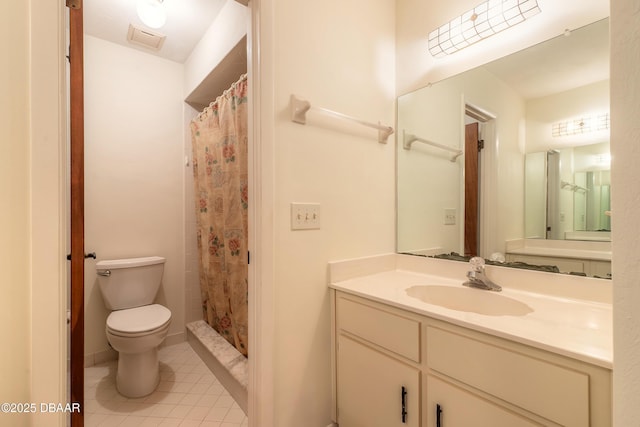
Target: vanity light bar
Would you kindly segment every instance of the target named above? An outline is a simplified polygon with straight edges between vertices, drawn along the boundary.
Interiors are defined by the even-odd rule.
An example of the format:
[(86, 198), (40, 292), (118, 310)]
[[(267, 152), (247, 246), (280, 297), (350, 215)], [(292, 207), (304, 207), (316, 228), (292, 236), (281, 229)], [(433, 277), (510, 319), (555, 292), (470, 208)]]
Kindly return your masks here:
[(573, 119), (552, 124), (552, 137), (558, 137), (575, 135), (608, 130), (610, 126), (610, 113), (602, 113), (604, 114), (593, 115), (589, 115)]
[(433, 57), (442, 57), (451, 54), (513, 26), (541, 12), (536, 0), (488, 0), (452, 20), (448, 23), (429, 33), (428, 40), (428, 48)]

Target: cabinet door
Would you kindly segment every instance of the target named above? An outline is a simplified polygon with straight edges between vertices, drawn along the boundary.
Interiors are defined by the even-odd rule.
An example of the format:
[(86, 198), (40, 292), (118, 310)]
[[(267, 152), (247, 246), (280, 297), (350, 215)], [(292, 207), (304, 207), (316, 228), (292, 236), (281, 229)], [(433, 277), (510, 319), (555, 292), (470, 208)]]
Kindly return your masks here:
[[(337, 379), (338, 423), (342, 427), (418, 427), (420, 423), (420, 371), (415, 368), (357, 342), (340, 334), (338, 338)], [(405, 413), (403, 421), (403, 400)], [(405, 393), (403, 397), (403, 386)]]
[[(532, 427), (541, 425), (464, 390), (428, 374), (426, 389), (427, 398), (426, 421), (426, 427)], [(441, 411), (438, 415), (438, 406)]]
[(591, 261), (591, 269), (590, 274), (595, 276), (604, 277), (610, 277), (611, 273), (611, 262), (601, 261)]

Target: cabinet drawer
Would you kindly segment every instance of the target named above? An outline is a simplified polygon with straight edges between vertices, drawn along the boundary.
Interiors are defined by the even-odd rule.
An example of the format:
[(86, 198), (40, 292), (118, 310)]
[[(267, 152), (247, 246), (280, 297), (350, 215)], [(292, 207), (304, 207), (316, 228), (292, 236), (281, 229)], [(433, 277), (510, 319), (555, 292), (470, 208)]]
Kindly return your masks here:
[(337, 326), (339, 330), (346, 331), (415, 362), (420, 363), (420, 322), (415, 320), (352, 301), (339, 296), (337, 300)]
[(427, 327), (427, 363), (429, 368), (564, 426), (589, 426), (589, 376), (558, 365), (434, 327)]

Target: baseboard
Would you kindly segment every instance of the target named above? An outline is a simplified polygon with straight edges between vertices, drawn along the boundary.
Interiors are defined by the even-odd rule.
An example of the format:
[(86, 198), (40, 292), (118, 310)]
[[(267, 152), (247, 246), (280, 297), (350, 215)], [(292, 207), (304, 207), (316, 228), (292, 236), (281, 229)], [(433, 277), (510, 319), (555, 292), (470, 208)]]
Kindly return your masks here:
[[(111, 348), (101, 351), (88, 354), (85, 354), (84, 359), (84, 367), (89, 367), (98, 364), (113, 360), (117, 360), (118, 356), (117, 352)], [(163, 342), (160, 347), (162, 347), (177, 344), (186, 341), (186, 332), (179, 332), (174, 334), (168, 335)]]
[(185, 341), (186, 341), (187, 337), (186, 338), (186, 334), (183, 330), (183, 332), (180, 332), (172, 334), (167, 336), (161, 345), (161, 347), (163, 347), (181, 343)]
[(84, 359), (84, 366), (87, 367), (113, 360), (117, 360), (118, 353), (114, 349), (109, 348), (109, 349), (89, 354), (85, 354)]

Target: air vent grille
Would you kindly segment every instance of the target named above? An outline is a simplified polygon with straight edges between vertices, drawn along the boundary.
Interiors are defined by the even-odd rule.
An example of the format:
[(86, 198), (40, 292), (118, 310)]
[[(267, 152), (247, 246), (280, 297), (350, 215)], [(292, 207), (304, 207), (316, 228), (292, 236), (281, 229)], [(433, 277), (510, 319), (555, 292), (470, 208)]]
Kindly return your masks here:
[(131, 43), (153, 50), (157, 51), (161, 49), (167, 36), (144, 28), (138, 27), (130, 23), (128, 31), (127, 40)]

